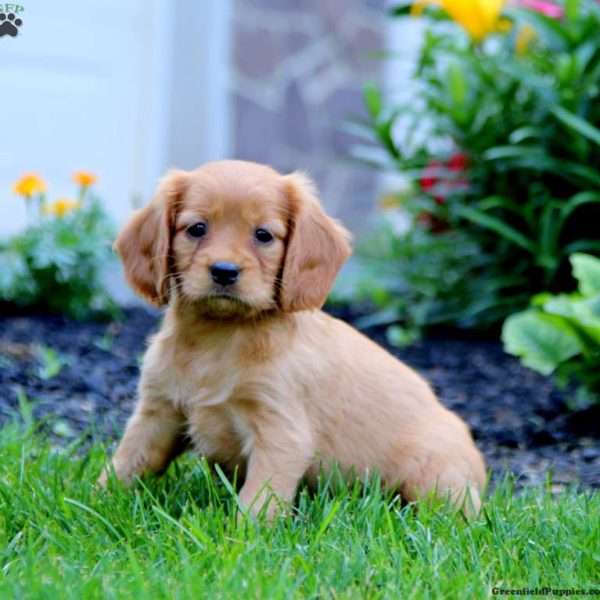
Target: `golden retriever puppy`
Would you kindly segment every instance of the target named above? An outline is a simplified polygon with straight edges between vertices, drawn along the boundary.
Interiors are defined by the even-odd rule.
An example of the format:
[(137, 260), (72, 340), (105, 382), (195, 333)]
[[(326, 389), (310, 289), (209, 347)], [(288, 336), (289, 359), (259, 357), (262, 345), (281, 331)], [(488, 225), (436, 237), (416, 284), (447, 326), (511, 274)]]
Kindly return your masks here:
[(409, 502), (430, 493), (449, 496), (469, 513), (478, 512), (485, 475), (484, 463), (463, 421), (441, 405), (426, 382), (419, 375), (350, 326), (320, 311), (340, 266), (350, 254), (349, 233), (323, 211), (310, 180), (302, 174), (281, 175), (269, 167), (243, 161), (221, 161), (205, 165), (191, 172), (171, 171), (162, 182), (152, 202), (133, 216), (114, 244), (123, 261), (127, 280), (136, 292), (154, 305), (167, 307), (162, 328), (152, 339), (143, 362), (138, 403), (111, 464), (118, 479), (126, 483), (145, 472), (162, 472), (180, 449), (185, 436), (208, 460), (230, 470), (237, 466), (244, 480), (239, 499), (253, 514), (266, 504), (266, 512), (272, 516), (279, 499), (287, 503), (293, 500), (300, 479), (314, 481), (320, 470), (337, 465), (347, 476), (379, 472), (385, 485), (399, 491)]

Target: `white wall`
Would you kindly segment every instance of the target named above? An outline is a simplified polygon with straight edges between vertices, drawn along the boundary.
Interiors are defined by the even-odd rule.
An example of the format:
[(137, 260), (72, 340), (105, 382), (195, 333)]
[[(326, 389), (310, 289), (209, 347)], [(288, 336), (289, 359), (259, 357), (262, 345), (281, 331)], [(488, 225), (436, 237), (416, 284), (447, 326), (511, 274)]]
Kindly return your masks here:
[(0, 237), (17, 230), (25, 224), (25, 210), (21, 200), (13, 196), (9, 186), (25, 171), (38, 171), (49, 183), (49, 198), (74, 195), (75, 189), (69, 178), (73, 170), (85, 169), (96, 172), (100, 180), (96, 190), (115, 219), (123, 222), (133, 205), (146, 202), (159, 178), (168, 166), (192, 167), (206, 160), (226, 157), (229, 150), (227, 86), (231, 0), (86, 0), (63, 0), (58, 4), (44, 0), (23, 0), (22, 25), (18, 38), (0, 37), (0, 104), (3, 124), (0, 139)]

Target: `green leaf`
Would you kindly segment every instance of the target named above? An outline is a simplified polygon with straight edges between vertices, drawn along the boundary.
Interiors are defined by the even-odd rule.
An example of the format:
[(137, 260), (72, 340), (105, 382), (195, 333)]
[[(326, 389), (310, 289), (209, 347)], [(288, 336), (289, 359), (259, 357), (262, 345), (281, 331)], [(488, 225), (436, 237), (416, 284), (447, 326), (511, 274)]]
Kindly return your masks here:
[(539, 252), (536, 258), (536, 262), (545, 269), (552, 270), (558, 267), (561, 257), (559, 253), (558, 242), (559, 235), (564, 221), (558, 217), (557, 212), (559, 208), (559, 204), (554, 201), (548, 201), (544, 206), (540, 218), (539, 237), (538, 241), (539, 247)]
[(578, 338), (569, 328), (564, 326), (562, 319), (531, 310), (511, 315), (505, 322), (502, 333), (502, 338), (506, 352), (521, 357), (523, 364), (545, 375), (549, 375), (562, 363), (580, 353), (580, 346)]
[(556, 159), (549, 155), (544, 149), (537, 146), (495, 146), (483, 152), (483, 159), (489, 161), (510, 160), (515, 162), (510, 164), (515, 168), (550, 172), (563, 175), (577, 182), (582, 178), (586, 184), (590, 183), (596, 186), (600, 186), (600, 174), (591, 167), (569, 161)]
[(547, 41), (548, 45), (553, 46), (555, 50), (561, 50), (567, 47), (569, 40), (569, 31), (559, 20), (549, 17), (538, 11), (530, 9), (518, 9), (510, 9), (506, 11), (508, 15), (515, 14), (518, 21), (529, 23), (541, 37)]
[(527, 213), (523, 204), (511, 199), (501, 196), (491, 196), (483, 198), (477, 205), (477, 208), (484, 211), (488, 211), (497, 208), (512, 212), (515, 215), (530, 224), (531, 218)]
[(364, 100), (368, 111), (373, 120), (376, 120), (380, 115), (382, 107), (381, 95), (379, 89), (372, 83), (367, 83), (364, 88)]
[(579, 17), (580, 11), (580, 0), (565, 0), (565, 10), (567, 21), (571, 23), (575, 23)]
[(568, 255), (579, 252), (596, 252), (600, 253), (600, 240), (591, 240), (585, 239), (583, 240), (579, 240), (570, 243), (565, 246), (563, 254)]
[(512, 242), (522, 248), (533, 254), (535, 248), (533, 242), (520, 232), (500, 219), (477, 209), (463, 206), (457, 208), (457, 213), (464, 218), (496, 233), (502, 237)]
[(460, 108), (465, 105), (467, 93), (467, 84), (465, 79), (465, 75), (460, 65), (456, 61), (452, 61), (447, 68), (448, 83), (451, 97), (454, 104)]
[(509, 137), (510, 144), (519, 144), (524, 140), (533, 138), (534, 139), (539, 138), (541, 133), (538, 127), (527, 125), (518, 128), (511, 133)]
[(412, 2), (409, 2), (388, 8), (390, 16), (410, 16), (412, 7)]
[(361, 330), (377, 326), (388, 325), (397, 322), (399, 318), (399, 310), (397, 306), (386, 306), (386, 307), (373, 313), (360, 317), (353, 322), (353, 326)]
[(590, 255), (581, 253), (577, 253), (570, 257), (574, 276), (577, 280), (579, 285), (579, 291), (586, 296), (592, 296), (596, 294), (600, 294), (600, 259)]
[(551, 109), (551, 111), (559, 120), (572, 129), (599, 145), (600, 145), (600, 129), (598, 129), (585, 120), (561, 107), (557, 106)]
[(573, 196), (561, 206), (561, 212), (564, 220), (568, 217), (580, 206), (588, 204), (600, 203), (600, 192), (584, 191), (578, 193)]
[(572, 329), (579, 337), (582, 348), (585, 354), (590, 354), (596, 350), (600, 349), (600, 314), (598, 312), (600, 296), (593, 298), (582, 298), (575, 295), (561, 294), (550, 298), (544, 303), (543, 308), (546, 313), (566, 318)]

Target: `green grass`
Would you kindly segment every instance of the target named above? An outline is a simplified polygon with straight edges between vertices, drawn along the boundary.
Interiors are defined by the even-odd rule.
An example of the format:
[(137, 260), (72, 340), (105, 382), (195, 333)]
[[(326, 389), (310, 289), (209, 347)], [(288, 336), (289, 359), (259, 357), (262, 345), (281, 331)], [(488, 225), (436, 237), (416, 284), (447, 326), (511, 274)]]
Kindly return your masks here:
[(600, 535), (600, 495), (570, 491), (554, 496), (543, 490), (529, 490), (515, 497), (510, 481), (498, 487), (487, 500), (482, 517), (470, 524), (443, 507), (422, 503), (417, 507), (400, 507), (397, 498), (381, 493), (376, 483), (333, 492), (326, 483), (318, 493), (299, 492), (296, 515), (278, 519), (273, 525), (247, 520), (236, 524), (236, 505), (230, 490), (203, 462), (191, 456), (180, 459), (162, 479), (149, 481), (133, 490), (98, 491), (92, 486), (106, 455), (98, 443), (83, 454), (78, 441), (66, 447), (55, 447), (31, 426), (13, 423), (0, 430), (0, 598), (141, 598), (419, 598), (423, 597), (472, 598), (491, 596), (492, 587), (514, 588), (525, 587), (589, 588), (598, 586)]

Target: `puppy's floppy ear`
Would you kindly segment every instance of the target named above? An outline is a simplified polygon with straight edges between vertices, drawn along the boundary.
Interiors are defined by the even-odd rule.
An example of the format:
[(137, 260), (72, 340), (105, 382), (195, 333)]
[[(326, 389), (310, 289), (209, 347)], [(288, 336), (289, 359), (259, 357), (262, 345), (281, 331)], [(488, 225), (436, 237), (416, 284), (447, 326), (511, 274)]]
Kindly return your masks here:
[(189, 173), (175, 170), (168, 173), (161, 182), (152, 201), (145, 207), (135, 212), (131, 219), (120, 232), (113, 246), (121, 258), (124, 265), (126, 279), (135, 292), (157, 307), (164, 306), (169, 300), (171, 248), (172, 229), (174, 224), (177, 200), (186, 188), (189, 180)]
[(280, 293), (280, 303), (283, 310), (289, 312), (320, 308), (324, 304), (332, 284), (341, 266), (351, 253), (349, 242), (351, 234), (335, 220), (327, 216), (319, 202), (313, 182), (302, 173), (294, 173), (284, 177), (285, 192), (288, 200), (288, 209), (290, 214), (288, 243), (283, 268)]

